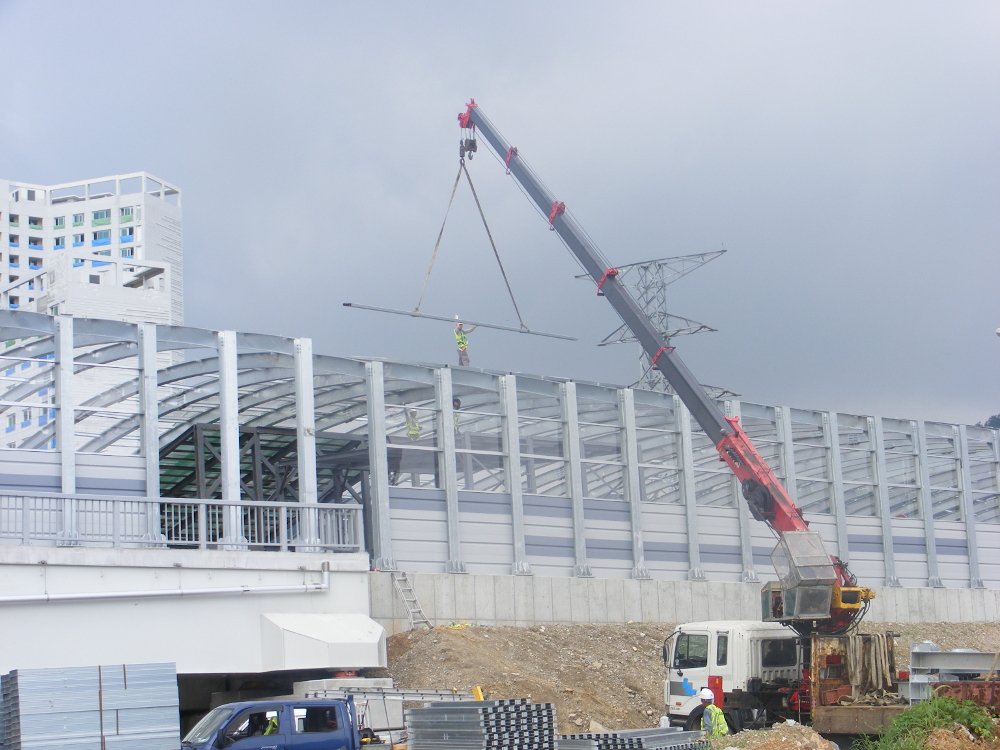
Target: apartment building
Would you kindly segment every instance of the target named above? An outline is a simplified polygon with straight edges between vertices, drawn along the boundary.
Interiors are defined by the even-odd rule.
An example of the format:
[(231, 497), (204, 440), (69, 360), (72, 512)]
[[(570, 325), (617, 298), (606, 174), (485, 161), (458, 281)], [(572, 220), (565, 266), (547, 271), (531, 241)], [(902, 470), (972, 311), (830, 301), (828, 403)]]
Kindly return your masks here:
[[(183, 280), (181, 190), (145, 172), (140, 172), (49, 186), (0, 179), (0, 308), (79, 317), (174, 325), (183, 325)], [(0, 447), (19, 448), (54, 416), (54, 409), (45, 406), (54, 396), (52, 387), (36, 391), (35, 406), (14, 408), (0, 404)], [(4, 393), (33, 380), (51, 378), (51, 363), (47, 358), (23, 357), (23, 342), (0, 342), (0, 388)], [(126, 373), (97, 369), (82, 378), (76, 395), (78, 404), (116, 384)], [(170, 354), (164, 356), (164, 365), (171, 364)]]

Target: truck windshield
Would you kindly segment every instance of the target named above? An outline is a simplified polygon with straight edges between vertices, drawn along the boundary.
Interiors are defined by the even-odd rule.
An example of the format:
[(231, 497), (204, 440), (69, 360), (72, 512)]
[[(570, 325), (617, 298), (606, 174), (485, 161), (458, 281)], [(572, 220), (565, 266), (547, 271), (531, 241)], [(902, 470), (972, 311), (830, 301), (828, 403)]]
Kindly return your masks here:
[(763, 640), (761, 644), (761, 663), (763, 667), (784, 667), (797, 666), (797, 651), (795, 639), (787, 638), (785, 639)]
[(195, 745), (204, 743), (210, 740), (221, 726), (225, 723), (232, 714), (232, 709), (224, 706), (221, 706), (214, 709), (201, 719), (183, 740), (183, 744), (190, 744)]
[(680, 633), (675, 641), (673, 665), (673, 669), (689, 669), (706, 667), (708, 660), (708, 635)]

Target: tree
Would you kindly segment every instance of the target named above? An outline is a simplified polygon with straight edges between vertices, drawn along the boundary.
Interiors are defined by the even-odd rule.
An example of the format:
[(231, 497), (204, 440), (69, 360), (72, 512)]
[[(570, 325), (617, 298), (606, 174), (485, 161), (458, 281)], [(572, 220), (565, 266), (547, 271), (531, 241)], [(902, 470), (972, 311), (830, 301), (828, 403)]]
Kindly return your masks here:
[(997, 414), (990, 417), (983, 423), (981, 422), (976, 424), (976, 426), (981, 427), (985, 427), (995, 429), (1000, 429), (1000, 414)]

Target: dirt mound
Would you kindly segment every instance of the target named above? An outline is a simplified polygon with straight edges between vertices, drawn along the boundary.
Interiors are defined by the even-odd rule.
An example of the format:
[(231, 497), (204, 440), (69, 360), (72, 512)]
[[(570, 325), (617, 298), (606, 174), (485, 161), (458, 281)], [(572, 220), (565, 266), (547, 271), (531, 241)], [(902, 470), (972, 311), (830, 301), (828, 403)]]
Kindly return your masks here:
[(589, 731), (592, 722), (611, 729), (655, 727), (663, 713), (663, 668), (661, 649), (664, 639), (674, 630), (672, 624), (631, 624), (611, 626), (587, 625), (550, 625), (525, 628), (473, 626), (401, 633), (389, 638), (390, 673), (397, 686), (470, 689), (478, 685), (493, 698), (529, 697), (535, 702), (550, 702), (556, 704), (558, 729), (562, 733)]
[[(780, 723), (767, 730), (747, 730), (734, 735), (714, 739), (711, 743), (711, 750), (727, 750), (732, 747), (744, 750), (837, 750), (836, 746), (808, 727), (795, 723)], [(941, 750), (953, 750), (950, 748)]]
[(896, 657), (898, 669), (906, 669), (909, 664), (909, 644), (931, 639), (942, 651), (957, 648), (968, 648), (984, 651), (994, 652), (1000, 649), (1000, 623), (908, 623), (862, 622), (858, 630), (867, 633), (883, 633), (889, 631), (901, 635), (897, 640)]

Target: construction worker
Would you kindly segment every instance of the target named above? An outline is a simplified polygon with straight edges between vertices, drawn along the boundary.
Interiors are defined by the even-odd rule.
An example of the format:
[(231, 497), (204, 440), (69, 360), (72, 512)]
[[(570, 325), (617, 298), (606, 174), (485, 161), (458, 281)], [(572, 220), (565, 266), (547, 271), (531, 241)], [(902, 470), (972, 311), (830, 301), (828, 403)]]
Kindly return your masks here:
[[(461, 403), (460, 399), (456, 397), (457, 398), (453, 398), (453, 417), (455, 433), (458, 434), (460, 433), (459, 424), (459, 420), (458, 411), (461, 407)], [(466, 360), (468, 359), (466, 356)]]
[(418, 442), (421, 438), (421, 429), (417, 417), (417, 413), (415, 409), (407, 409), (405, 412), (406, 425), (407, 429), (407, 436), (411, 442)]
[(456, 322), (456, 327), (454, 332), (459, 356), (459, 366), (470, 366), (470, 361), (467, 350), (468, 346), (467, 335), (475, 330), (478, 327), (474, 325), (471, 328), (465, 329), (462, 322)]
[(699, 695), (704, 710), (702, 716), (701, 728), (705, 733), (704, 739), (713, 739), (729, 734), (729, 727), (723, 711), (714, 703), (715, 696), (712, 690), (706, 687), (701, 689)]

